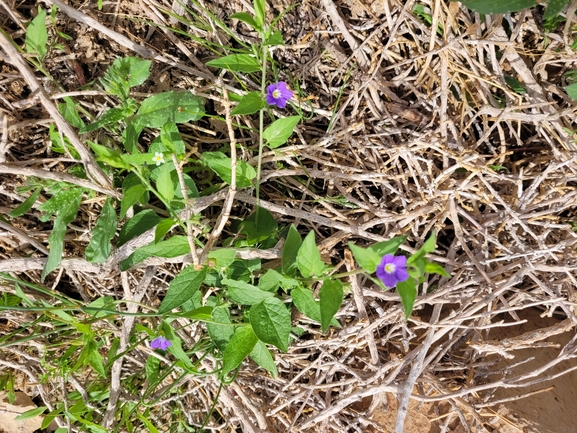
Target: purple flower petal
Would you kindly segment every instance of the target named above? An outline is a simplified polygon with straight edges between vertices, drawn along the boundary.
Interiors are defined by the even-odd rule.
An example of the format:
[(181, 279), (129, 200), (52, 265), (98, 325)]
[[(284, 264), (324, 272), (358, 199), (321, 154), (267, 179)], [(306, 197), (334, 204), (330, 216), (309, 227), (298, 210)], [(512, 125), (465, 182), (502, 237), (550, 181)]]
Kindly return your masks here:
[(381, 263), (377, 266), (376, 273), (377, 277), (381, 280), (386, 287), (391, 288), (395, 286), (399, 282), (406, 281), (409, 277), (406, 267), (406, 257), (402, 256), (396, 256), (389, 254), (382, 257)]
[(163, 336), (160, 336), (152, 340), (150, 344), (151, 348), (156, 349), (165, 350), (169, 347), (171, 346), (171, 342)]
[(285, 108), (289, 99), (293, 96), (293, 93), (287, 88), (286, 83), (281, 81), (275, 84), (270, 84), (267, 88), (266, 102), (270, 105), (274, 105), (280, 108)]

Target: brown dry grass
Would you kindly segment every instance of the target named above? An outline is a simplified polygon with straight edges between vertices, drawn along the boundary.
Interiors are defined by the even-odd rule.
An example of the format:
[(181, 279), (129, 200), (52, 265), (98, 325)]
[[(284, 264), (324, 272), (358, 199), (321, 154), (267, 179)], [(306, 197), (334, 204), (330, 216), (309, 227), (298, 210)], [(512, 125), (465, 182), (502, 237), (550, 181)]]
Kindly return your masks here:
[[(436, 258), (453, 278), (432, 278), (423, 285), (412, 317), (405, 323), (397, 294), (379, 291), (363, 278), (350, 279), (352, 292), (338, 316), (344, 329), (322, 336), (314, 326), (302, 325), (310, 332), (287, 352), (276, 356), (280, 376), (276, 381), (247, 363), (234, 384), (223, 390), (217, 407), (220, 418), (208, 426), (214, 431), (233, 431), (240, 422), (244, 432), (352, 432), (387, 430), (374, 415), (383, 409), (385, 391), (399, 396), (398, 415), (403, 420), (410, 402), (441, 402), (430, 431), (491, 431), (491, 419), (478, 415), (497, 388), (516, 388), (520, 399), (529, 384), (542, 383), (546, 389), (550, 367), (565, 364), (560, 374), (575, 370), (576, 346), (568, 344), (551, 360), (527, 374), (489, 373), (488, 354), (506, 358), (559, 332), (575, 332), (576, 234), (572, 229), (577, 195), (574, 133), (577, 105), (563, 92), (563, 73), (577, 68), (577, 58), (570, 45), (574, 38), (574, 7), (568, 11), (567, 23), (544, 37), (543, 27), (529, 10), (506, 17), (479, 17), (458, 4), (439, 1), (418, 2), (430, 8), (434, 25), (430, 28), (411, 12), (415, 2), (384, 1), (371, 4), (349, 0), (337, 5), (327, 0), (318, 3), (305, 1), (279, 21), (287, 46), (274, 50), (282, 78), (299, 84), (303, 109), (311, 114), (288, 147), (265, 154), (261, 203), (283, 222), (314, 230), (321, 239), (321, 251), (340, 270), (355, 266), (345, 247), (348, 241), (371, 243), (402, 234), (409, 235), (406, 251), (413, 252), (433, 229), (439, 234)], [(87, 81), (97, 79), (116, 56), (137, 54), (155, 59), (152, 78), (143, 93), (185, 87), (212, 100), (218, 112), (223, 96), (203, 64), (211, 55), (193, 40), (148, 26), (144, 21), (169, 22), (170, 2), (142, 1), (138, 5), (120, 1), (106, 4), (102, 13), (92, 6), (71, 2), (72, 12), (58, 13), (58, 24), (75, 38), (70, 44), (72, 55), (59, 52), (47, 59), (47, 67), (67, 92), (76, 89), (80, 78), (73, 62), (77, 60)], [(51, 121), (29, 90), (32, 84), (4, 59), (1, 65), (1, 206), (4, 215), (26, 198), (15, 191), (29, 173), (40, 177), (59, 176), (71, 161), (48, 152), (46, 127)], [(173, 271), (167, 262), (151, 261), (121, 277), (115, 265), (139, 244), (117, 251), (103, 269), (84, 262), (82, 252), (102, 200), (84, 204), (83, 218), (69, 234), (62, 270), (49, 284), (61, 290), (64, 284), (88, 301), (100, 296), (133, 297), (136, 285), (148, 289), (138, 294), (153, 306)], [(50, 226), (40, 226), (32, 212), (13, 225), (0, 221), (1, 270), (36, 282), (44, 262), (44, 247)], [(180, 404), (192, 425), (198, 425), (217, 392), (215, 380), (184, 377)], [(2, 366), (25, 372), (31, 382), (43, 373), (37, 355), (27, 355), (25, 364), (21, 347), (7, 347), (0, 358)], [(30, 6), (1, 1), (2, 28), (15, 40), (22, 41), (21, 26), (30, 16)], [(190, 133), (190, 144), (205, 152), (226, 140), (226, 126), (208, 121)], [(537, 308), (564, 321), (519, 335), (515, 331), (521, 311)], [(246, 2), (205, 4), (222, 19), (249, 6)], [(95, 115), (111, 101), (86, 91), (78, 99)], [(242, 217), (254, 202), (248, 194), (238, 193), (232, 215)], [(226, 42), (223, 33), (182, 26), (185, 31), (208, 40)], [(50, 383), (35, 387), (47, 404), (53, 403), (52, 388), (61, 384)], [(511, 327), (510, 340), (491, 341), (493, 328)], [(519, 95), (505, 83), (505, 75), (521, 80), (527, 92)], [(142, 366), (140, 356), (122, 364), (125, 371)], [(237, 139), (249, 146), (255, 137), (237, 130)], [(282, 1), (271, 6), (270, 18), (289, 5)], [(247, 149), (239, 156), (254, 164), (256, 155)], [(220, 212), (212, 206), (206, 216), (214, 224)], [(162, 421), (165, 402), (159, 400), (155, 415)], [(2, 314), (9, 323), (21, 323), (25, 318)], [(223, 76), (231, 91), (238, 85), (230, 75)], [(190, 6), (210, 23), (210, 18), (195, 6)], [(241, 33), (247, 29), (235, 23), (232, 30)], [(443, 37), (431, 30), (442, 24)], [(52, 100), (63, 96), (50, 89)], [(192, 345), (195, 336), (181, 336)], [(93, 18), (73, 14), (74, 8)], [(70, 385), (82, 390), (82, 380)]]

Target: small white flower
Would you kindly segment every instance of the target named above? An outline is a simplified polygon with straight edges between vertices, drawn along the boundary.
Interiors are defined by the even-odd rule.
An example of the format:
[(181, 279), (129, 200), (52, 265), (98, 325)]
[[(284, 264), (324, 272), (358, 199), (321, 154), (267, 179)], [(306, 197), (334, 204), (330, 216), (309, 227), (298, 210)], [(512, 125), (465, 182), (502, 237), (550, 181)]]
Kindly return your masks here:
[(155, 154), (153, 158), (153, 162), (155, 162), (157, 166), (158, 166), (164, 163), (165, 161), (162, 153), (160, 152), (155, 152)]

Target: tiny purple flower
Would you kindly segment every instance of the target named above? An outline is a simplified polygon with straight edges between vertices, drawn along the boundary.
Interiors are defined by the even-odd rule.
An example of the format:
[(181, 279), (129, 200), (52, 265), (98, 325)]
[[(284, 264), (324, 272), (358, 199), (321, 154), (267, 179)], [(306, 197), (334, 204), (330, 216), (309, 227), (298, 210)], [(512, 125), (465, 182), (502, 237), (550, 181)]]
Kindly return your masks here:
[(284, 109), (286, 106), (288, 99), (292, 98), (293, 94), (287, 87), (285, 82), (281, 81), (275, 84), (270, 84), (267, 88), (266, 102), (270, 105), (275, 105), (279, 108)]
[(150, 344), (151, 348), (156, 349), (165, 350), (169, 347), (171, 346), (171, 342), (163, 336), (160, 336), (153, 340), (152, 340)]
[(376, 267), (376, 275), (383, 283), (388, 288), (393, 288), (397, 283), (406, 281), (409, 277), (406, 262), (407, 260), (405, 256), (396, 256), (389, 254), (382, 257), (381, 263)]

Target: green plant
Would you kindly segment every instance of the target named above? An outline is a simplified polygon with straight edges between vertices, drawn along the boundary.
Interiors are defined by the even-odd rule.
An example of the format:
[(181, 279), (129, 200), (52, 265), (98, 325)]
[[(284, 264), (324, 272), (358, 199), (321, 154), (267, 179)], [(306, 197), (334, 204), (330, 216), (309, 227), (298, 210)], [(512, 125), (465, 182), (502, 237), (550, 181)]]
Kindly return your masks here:
[[(547, 8), (543, 17), (544, 21), (556, 16), (563, 10), (570, 0), (550, 0), (546, 1), (532, 0), (512, 0), (508, 1), (494, 0), (460, 0), (464, 5), (470, 9), (483, 14), (498, 14), (514, 12), (533, 7), (539, 4), (545, 4)], [(454, 2), (458, 0), (450, 0)]]

